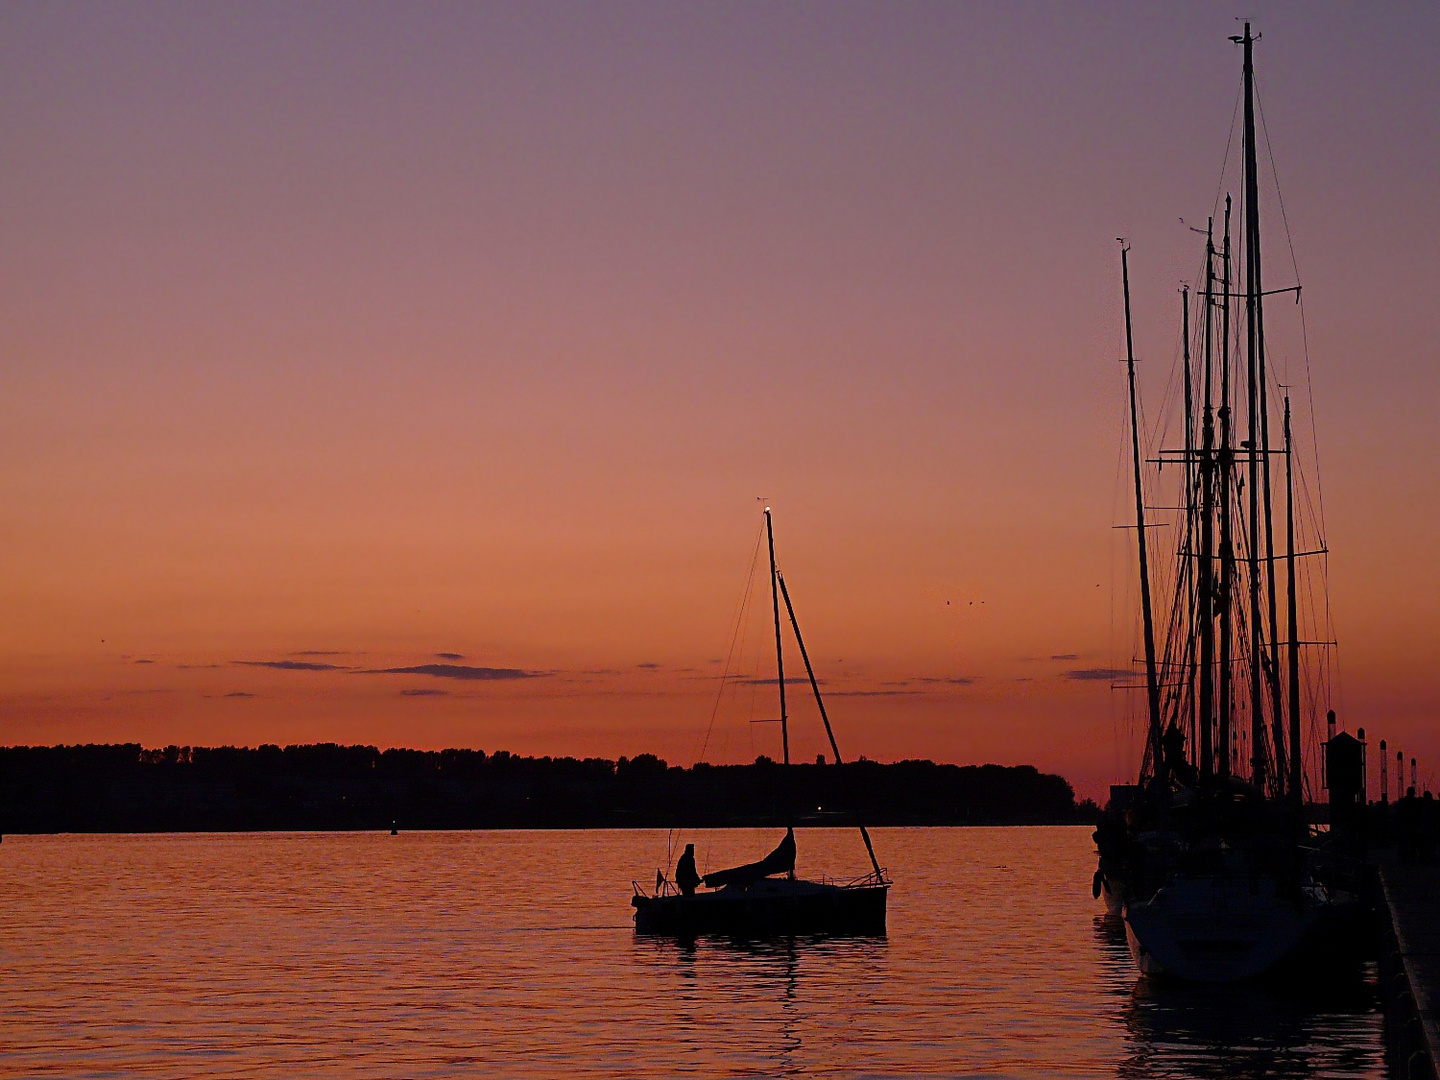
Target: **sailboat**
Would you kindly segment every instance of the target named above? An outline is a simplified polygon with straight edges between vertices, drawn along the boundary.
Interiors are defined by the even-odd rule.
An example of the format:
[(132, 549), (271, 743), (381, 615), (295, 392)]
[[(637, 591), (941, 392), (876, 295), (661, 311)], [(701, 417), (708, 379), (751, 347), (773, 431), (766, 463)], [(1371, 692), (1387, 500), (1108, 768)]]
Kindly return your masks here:
[[(660, 872), (653, 890), (634, 883), (632, 902), (636, 932), (686, 937), (702, 934), (722, 934), (744, 937), (796, 934), (884, 935), (886, 927), (886, 903), (891, 882), (877, 858), (869, 832), (856, 811), (854, 818), (872, 869), (862, 877), (842, 881), (801, 879), (795, 873), (797, 848), (793, 825), (768, 856), (755, 862), (706, 874), (702, 879), (685, 881), (677, 871), (674, 882)], [(772, 598), (783, 766), (780, 777), (789, 775), (790, 753), (781, 613), (782, 599), (838, 769), (844, 764), (784, 578), (776, 563), (772, 511), (766, 506), (764, 513)]]
[[(1262, 272), (1252, 32), (1247, 22), (1243, 35), (1230, 39), (1243, 46), (1243, 141), (1241, 252), (1231, 253), (1233, 199), (1227, 194), (1219, 244), (1213, 217), (1205, 230), (1204, 285), (1198, 296), (1199, 325), (1191, 327), (1191, 291), (1182, 290), (1184, 446), (1151, 459), (1180, 483), (1175, 560), (1165, 604), (1155, 604), (1147, 510), (1130, 304), (1129, 245), (1122, 246), (1131, 454), (1144, 654), (1146, 739), (1138, 784), (1117, 786), (1095, 837), (1100, 856), (1092, 890), (1124, 921), (1129, 946), (1141, 973), (1207, 982), (1235, 982), (1338, 957), (1361, 911), (1345, 863), (1306, 822), (1305, 730), (1329, 687), (1321, 687), (1302, 703), (1302, 650), (1327, 644), (1301, 639), (1299, 560), (1325, 555), (1324, 541), (1298, 551), (1295, 453), (1289, 396), (1266, 368), (1265, 298), (1291, 292), (1299, 304), (1299, 285), (1266, 290)], [(1277, 396), (1281, 399), (1281, 424), (1273, 424)], [(1277, 501), (1283, 499), (1283, 522), (1277, 531)]]

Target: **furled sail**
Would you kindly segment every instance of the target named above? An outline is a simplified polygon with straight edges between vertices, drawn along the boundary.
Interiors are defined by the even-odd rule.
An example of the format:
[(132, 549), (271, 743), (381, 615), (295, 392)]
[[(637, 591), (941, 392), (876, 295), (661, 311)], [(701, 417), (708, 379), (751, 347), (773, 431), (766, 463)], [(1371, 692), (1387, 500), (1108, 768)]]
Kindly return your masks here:
[(764, 878), (775, 875), (793, 873), (796, 860), (796, 844), (792, 827), (788, 828), (785, 836), (777, 847), (760, 861), (707, 874), (702, 881), (709, 888), (732, 886), (743, 889)]

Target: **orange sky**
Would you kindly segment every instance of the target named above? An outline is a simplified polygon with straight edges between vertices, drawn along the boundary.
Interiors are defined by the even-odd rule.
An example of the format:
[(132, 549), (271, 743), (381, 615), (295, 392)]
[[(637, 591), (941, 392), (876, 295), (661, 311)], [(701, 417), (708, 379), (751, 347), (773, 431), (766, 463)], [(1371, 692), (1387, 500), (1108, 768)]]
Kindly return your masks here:
[[(1142, 380), (1156, 407), (1176, 341), (1177, 287), (1198, 261), (1192, 224), (1212, 209), (1239, 77), (1230, 11), (1052, 5), (755, 7), (199, 8), (109, 4), (4, 8), (0, 28), (0, 549), (0, 743), (328, 741), (694, 759), (766, 495), (776, 508), (780, 553), (847, 752), (1038, 763), (1093, 793), (1134, 770), (1133, 697), (1083, 673), (1127, 666), (1133, 645), (1124, 461), (1116, 236), (1130, 238)], [(1305, 293), (1339, 665), (1333, 699), (1347, 723), (1440, 762), (1436, 438), (1440, 135), (1439, 13), (1422, 4), (1374, 10), (1260, 4), (1260, 87)], [(534, 677), (487, 681), (375, 671), (435, 664), (518, 669)], [(774, 734), (722, 709), (725, 754), (743, 759)], [(1303, 354), (1293, 327), (1276, 331), (1276, 364), (1297, 384)], [(1292, 273), (1281, 231), (1267, 241), (1280, 278)], [(822, 749), (805, 714), (796, 752)]]

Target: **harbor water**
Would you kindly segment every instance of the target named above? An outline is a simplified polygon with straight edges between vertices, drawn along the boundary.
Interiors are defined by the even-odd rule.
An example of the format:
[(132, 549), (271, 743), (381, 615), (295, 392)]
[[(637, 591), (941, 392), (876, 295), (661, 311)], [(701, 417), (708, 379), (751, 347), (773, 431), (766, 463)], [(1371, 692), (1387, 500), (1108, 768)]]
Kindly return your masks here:
[[(1381, 1024), (1370, 985), (1362, 980), (1312, 995), (1154, 985), (1137, 977), (1123, 940), (1089, 896), (1094, 850), (1085, 828), (875, 829), (876, 849), (895, 880), (885, 938), (683, 943), (635, 936), (628, 902), (633, 878), (648, 884), (685, 841), (695, 841), (701, 872), (762, 855), (778, 839), (775, 830), (700, 831), (681, 838), (653, 831), (5, 836), (0, 853), (0, 1077), (556, 1077), (702, 1076), (1193, 1077), (1383, 1077)], [(865, 872), (865, 854), (853, 830), (800, 830), (798, 871), (805, 877)]]

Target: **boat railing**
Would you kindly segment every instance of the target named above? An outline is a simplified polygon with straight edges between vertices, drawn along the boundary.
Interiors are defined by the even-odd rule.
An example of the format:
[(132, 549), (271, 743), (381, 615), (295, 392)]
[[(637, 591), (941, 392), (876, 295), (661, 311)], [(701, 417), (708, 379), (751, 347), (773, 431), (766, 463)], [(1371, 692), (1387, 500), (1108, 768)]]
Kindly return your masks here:
[(836, 879), (822, 875), (820, 883), (848, 889), (891, 885), (892, 881), (888, 878), (887, 869), (882, 867), (878, 873), (873, 871), (858, 877), (843, 879)]
[(681, 890), (661, 872), (657, 872), (656, 883), (653, 891), (647, 891), (645, 887), (640, 885), (638, 880), (632, 880), (632, 885), (635, 895), (656, 898), (680, 895)]
[[(822, 874), (819, 883), (845, 889), (855, 889), (879, 886), (888, 886), (894, 883), (888, 878), (888, 869), (882, 867), (878, 874), (873, 871), (857, 877), (847, 878), (833, 878)], [(657, 872), (655, 887), (649, 891), (636, 880), (632, 879), (632, 887), (635, 895), (654, 899), (681, 895), (682, 891), (661, 872)]]

